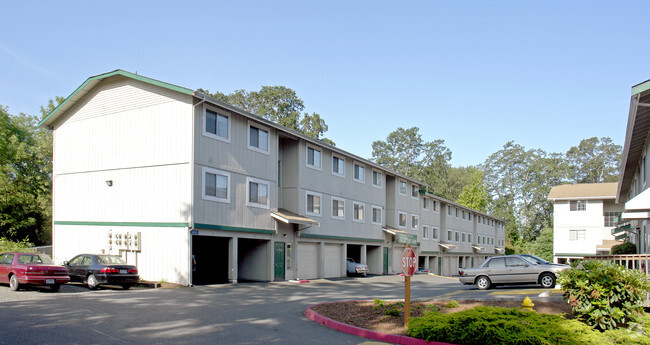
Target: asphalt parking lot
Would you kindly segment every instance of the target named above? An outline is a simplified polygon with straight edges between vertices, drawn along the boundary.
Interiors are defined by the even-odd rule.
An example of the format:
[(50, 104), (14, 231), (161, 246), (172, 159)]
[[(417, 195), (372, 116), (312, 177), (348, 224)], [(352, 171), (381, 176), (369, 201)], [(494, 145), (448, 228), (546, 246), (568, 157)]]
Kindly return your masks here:
[[(44, 288), (12, 292), (8, 286), (0, 286), (0, 342), (31, 344), (51, 343), (56, 344), (87, 343), (110, 344), (195, 344), (212, 343), (252, 344), (269, 343), (294, 344), (361, 344), (367, 339), (338, 332), (310, 320), (302, 314), (309, 305), (325, 302), (379, 298), (384, 299), (404, 299), (404, 278), (397, 276), (372, 276), (363, 278), (319, 279), (302, 285), (288, 282), (211, 285), (171, 289), (134, 288), (127, 290), (116, 288), (104, 288), (92, 291), (79, 284), (69, 284), (62, 286), (59, 292), (53, 293)], [(523, 299), (528, 295), (534, 300), (561, 300), (561, 295), (551, 292), (549, 297), (537, 297), (541, 289), (533, 287), (512, 287), (481, 291), (473, 287), (460, 284), (457, 279), (427, 275), (417, 275), (412, 278), (412, 299)]]

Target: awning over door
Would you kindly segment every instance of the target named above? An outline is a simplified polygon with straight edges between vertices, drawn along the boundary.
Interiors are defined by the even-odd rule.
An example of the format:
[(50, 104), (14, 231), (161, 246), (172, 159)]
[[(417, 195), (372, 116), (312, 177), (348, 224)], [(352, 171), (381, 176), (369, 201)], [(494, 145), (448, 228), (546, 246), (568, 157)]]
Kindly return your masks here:
[(453, 244), (447, 243), (441, 241), (441, 242), (438, 243), (439, 246), (443, 248), (448, 250), (450, 249), (454, 249), (457, 247)]
[(383, 231), (394, 236), (396, 243), (406, 244), (411, 245), (416, 245), (418, 244), (417, 239), (417, 235), (415, 234), (411, 234), (405, 231), (387, 227), (382, 227)]
[(472, 245), (472, 249), (473, 249), (478, 252), (481, 251), (485, 250), (485, 247), (484, 247), (477, 245)]
[(278, 211), (272, 212), (271, 216), (275, 219), (288, 224), (312, 225), (320, 226), (318, 222), (312, 219), (305, 217), (299, 215), (284, 209), (278, 209)]

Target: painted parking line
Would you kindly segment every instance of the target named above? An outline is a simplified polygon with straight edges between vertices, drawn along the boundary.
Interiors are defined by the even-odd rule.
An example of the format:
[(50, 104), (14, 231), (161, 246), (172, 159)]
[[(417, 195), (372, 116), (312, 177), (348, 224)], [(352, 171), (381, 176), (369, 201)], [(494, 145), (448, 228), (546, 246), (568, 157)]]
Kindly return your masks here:
[(491, 295), (525, 295), (540, 294), (545, 292), (548, 291), (552, 294), (562, 294), (562, 290), (560, 289), (523, 289), (521, 290), (509, 290), (495, 291), (488, 294)]
[(451, 279), (457, 279), (455, 280), (459, 279), (456, 277), (452, 277), (437, 275), (432, 273), (428, 273), (428, 275), (436, 277)]

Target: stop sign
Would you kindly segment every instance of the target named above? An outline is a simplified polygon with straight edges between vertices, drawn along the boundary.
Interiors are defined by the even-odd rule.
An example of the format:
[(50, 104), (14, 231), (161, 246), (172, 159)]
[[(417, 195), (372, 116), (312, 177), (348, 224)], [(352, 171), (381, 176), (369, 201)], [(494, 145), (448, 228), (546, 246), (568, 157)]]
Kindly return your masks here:
[(405, 276), (409, 277), (413, 276), (416, 270), (418, 265), (417, 261), (417, 257), (414, 250), (410, 247), (406, 247), (402, 253), (401, 260), (402, 270)]

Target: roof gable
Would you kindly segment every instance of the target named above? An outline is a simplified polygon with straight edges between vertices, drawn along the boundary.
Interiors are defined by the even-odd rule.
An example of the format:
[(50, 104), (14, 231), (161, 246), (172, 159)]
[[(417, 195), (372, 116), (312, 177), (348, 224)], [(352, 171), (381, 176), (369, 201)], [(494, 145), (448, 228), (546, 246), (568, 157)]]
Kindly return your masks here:
[(565, 200), (588, 199), (615, 199), (617, 190), (618, 183), (588, 183), (586, 184), (569, 184), (556, 186), (552, 188), (548, 196), (548, 200)]

